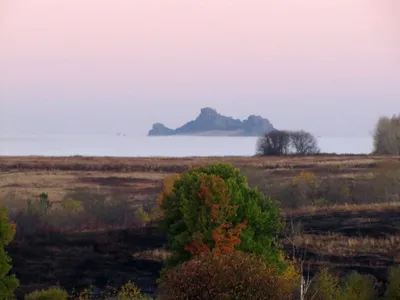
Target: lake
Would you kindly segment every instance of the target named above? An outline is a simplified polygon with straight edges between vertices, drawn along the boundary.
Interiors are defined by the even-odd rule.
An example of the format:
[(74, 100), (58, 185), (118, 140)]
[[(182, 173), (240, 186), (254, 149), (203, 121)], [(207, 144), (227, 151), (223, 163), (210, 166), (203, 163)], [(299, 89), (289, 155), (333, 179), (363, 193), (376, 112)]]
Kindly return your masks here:
[[(99, 135), (42, 135), (40, 136), (0, 136), (0, 155), (15, 156), (27, 156), (31, 155), (50, 156), (69, 156), (73, 155), (94, 156), (112, 156), (127, 157), (160, 156), (180, 157), (187, 156), (254, 156), (257, 137), (220, 137), (186, 136), (150, 137)], [(344, 153), (370, 153), (372, 149), (372, 137), (319, 137), (319, 145), (322, 152), (343, 154)]]

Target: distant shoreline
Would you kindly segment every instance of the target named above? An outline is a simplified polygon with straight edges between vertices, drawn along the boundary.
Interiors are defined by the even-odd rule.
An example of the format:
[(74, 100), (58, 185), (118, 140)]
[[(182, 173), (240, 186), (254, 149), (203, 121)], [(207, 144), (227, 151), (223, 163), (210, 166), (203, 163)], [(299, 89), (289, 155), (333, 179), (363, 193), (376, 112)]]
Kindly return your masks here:
[[(117, 160), (138, 160), (159, 159), (163, 161), (173, 160), (174, 161), (184, 160), (201, 159), (205, 160), (210, 159), (220, 159), (224, 160), (231, 159), (240, 159), (245, 160), (253, 158), (269, 160), (305, 158), (310, 159), (312, 158), (335, 157), (341, 158), (346, 157), (360, 157), (383, 158), (390, 158), (393, 156), (384, 156), (365, 153), (321, 153), (319, 154), (302, 156), (300, 155), (272, 156), (250, 155), (225, 155), (195, 156), (126, 156), (110, 156), (104, 155), (100, 156), (86, 155), (67, 155), (63, 156), (43, 155), (0, 155), (0, 171), (2, 166), (1, 162), (6, 159), (16, 160), (21, 159), (21, 161), (28, 159), (35, 159), (66, 160), (74, 159), (91, 160), (98, 160), (102, 159)], [(14, 164), (18, 164), (16, 161)]]
[(240, 130), (232, 131), (217, 130), (214, 130), (210, 131), (205, 131), (190, 133), (180, 133), (165, 135), (153, 135), (148, 137), (163, 137), (184, 136), (195, 136), (214, 137), (247, 137), (258, 138), (255, 136), (247, 136), (242, 134), (244, 133)]
[[(202, 131), (195, 135), (179, 134), (168, 136), (134, 136), (120, 137), (111, 135), (73, 136), (39, 136), (34, 139), (25, 139), (21, 137), (11, 140), (1, 140), (0, 155), (13, 156), (54, 156), (65, 157), (78, 155), (82, 156), (103, 157), (188, 157), (243, 156), (247, 157), (252, 156), (256, 153), (257, 137), (251, 136), (236, 136), (234, 132), (218, 131)], [(372, 139), (363, 138), (319, 138), (321, 152), (343, 154), (366, 154), (372, 152)]]

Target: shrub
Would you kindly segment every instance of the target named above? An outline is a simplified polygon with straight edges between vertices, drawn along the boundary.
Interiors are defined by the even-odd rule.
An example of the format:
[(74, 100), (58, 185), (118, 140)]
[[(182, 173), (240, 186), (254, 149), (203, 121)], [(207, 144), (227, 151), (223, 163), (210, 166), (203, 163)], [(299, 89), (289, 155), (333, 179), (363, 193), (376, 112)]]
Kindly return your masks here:
[(142, 295), (141, 290), (132, 282), (130, 281), (121, 287), (119, 292), (118, 293), (118, 300), (128, 300), (132, 299), (137, 300), (148, 300), (152, 299), (146, 296)]
[(73, 214), (78, 213), (84, 211), (84, 208), (82, 202), (77, 200), (68, 199), (64, 199), (61, 203), (61, 206), (66, 213), (69, 214)]
[(345, 300), (351, 300), (355, 299), (360, 300), (372, 300), (376, 299), (374, 288), (374, 282), (372, 278), (373, 277), (362, 275), (354, 271), (349, 274), (343, 279), (343, 285), (341, 291), (341, 295), (340, 299)]
[(27, 203), (27, 211), (29, 215), (34, 215), (43, 216), (47, 215), (50, 210), (52, 206), (52, 204), (48, 197), (48, 193), (42, 193), (34, 200), (28, 200)]
[(24, 297), (25, 300), (66, 300), (68, 299), (68, 295), (66, 291), (62, 289), (55, 287), (45, 290), (35, 291), (29, 294)]
[(277, 234), (281, 228), (280, 217), (280, 211), (277, 203), (269, 198), (264, 197), (258, 190), (250, 188), (245, 177), (240, 175), (239, 170), (227, 164), (217, 164), (204, 168), (191, 169), (185, 173), (175, 182), (172, 193), (165, 197), (162, 206), (165, 216), (163, 224), (168, 234), (168, 249), (173, 253), (167, 263), (168, 267), (174, 266), (190, 259), (194, 253), (202, 252), (219, 246), (221, 251), (235, 249), (262, 255), (267, 262), (283, 266), (280, 256), (280, 251), (277, 241)]
[(400, 266), (394, 266), (390, 268), (389, 273), (388, 283), (385, 295), (385, 299), (388, 300), (396, 300), (400, 299)]
[(310, 294), (315, 294), (315, 299), (322, 300), (340, 300), (340, 291), (339, 278), (333, 275), (329, 270), (325, 268), (319, 271), (316, 275), (313, 281), (311, 292)]
[(311, 293), (313, 299), (330, 300), (373, 300), (377, 298), (374, 289), (374, 281), (371, 276), (362, 275), (354, 271), (343, 278), (340, 283), (339, 277), (334, 275), (327, 269), (322, 269), (315, 277), (313, 281)]
[(140, 207), (136, 209), (135, 214), (135, 220), (141, 223), (146, 223), (150, 221), (150, 217), (148, 213), (145, 211), (144, 211), (142, 206), (140, 206)]
[(372, 179), (371, 186), (373, 187), (375, 194), (375, 201), (379, 199), (379, 202), (394, 202), (400, 200), (400, 164), (393, 161), (384, 161), (379, 163)]
[(314, 204), (318, 198), (318, 194), (319, 182), (318, 177), (314, 173), (310, 172), (302, 171), (299, 175), (294, 177), (292, 180), (292, 186), (294, 191), (301, 200), (300, 202), (306, 205), (310, 203)]
[(7, 254), (4, 248), (11, 242), (15, 234), (15, 224), (9, 222), (7, 217), (6, 208), (0, 208), (0, 299), (12, 299), (15, 289), (18, 287), (19, 283), (15, 276), (16, 275), (12, 275), (6, 276), (11, 269), (11, 258)]
[(293, 296), (299, 297), (300, 288), (302, 273), (301, 275), (301, 270), (298, 266), (298, 263), (293, 256), (292, 260), (287, 259), (287, 258), (283, 251), (281, 253), (281, 259), (285, 261), (286, 262), (286, 266), (282, 273), (282, 274), (279, 275), (280, 281), (282, 285), (286, 291), (291, 291)]
[[(290, 182), (263, 186), (263, 189), (270, 194), (276, 199), (280, 201), (282, 208), (295, 208), (309, 206), (321, 206), (342, 204), (354, 202), (364, 203), (369, 200), (364, 196), (368, 191), (365, 187), (366, 184), (340, 178), (334, 178), (326, 176), (321, 177), (312, 172), (302, 171), (300, 174), (292, 178)], [(370, 192), (370, 197), (373, 197)]]
[(133, 220), (134, 211), (128, 197), (124, 194), (118, 193), (117, 191), (99, 190), (84, 189), (80, 190), (76, 190), (67, 194), (62, 201), (77, 201), (81, 202), (84, 211), (88, 216), (88, 217), (101, 225), (126, 225)]
[(164, 279), (159, 286), (159, 300), (192, 299), (212, 300), (246, 299), (271, 300), (275, 299), (279, 300), (292, 299), (291, 291), (278, 274), (277, 270), (266, 264), (265, 260), (252, 254), (248, 254), (241, 252), (234, 252), (216, 256), (211, 253), (204, 253), (183, 264), (168, 271)]

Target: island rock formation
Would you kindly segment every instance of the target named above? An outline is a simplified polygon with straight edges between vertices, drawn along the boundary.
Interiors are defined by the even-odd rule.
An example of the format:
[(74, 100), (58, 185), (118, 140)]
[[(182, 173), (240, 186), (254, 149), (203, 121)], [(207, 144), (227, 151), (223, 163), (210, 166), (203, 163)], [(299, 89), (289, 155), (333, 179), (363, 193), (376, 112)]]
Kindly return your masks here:
[(256, 115), (250, 115), (247, 119), (242, 121), (231, 117), (227, 117), (220, 114), (214, 109), (209, 107), (206, 107), (201, 109), (199, 116), (194, 120), (188, 122), (182, 126), (175, 129), (171, 129), (160, 123), (154, 123), (152, 129), (148, 132), (148, 136), (159, 136), (182, 135), (192, 135), (215, 136), (260, 136), (275, 129), (269, 120)]

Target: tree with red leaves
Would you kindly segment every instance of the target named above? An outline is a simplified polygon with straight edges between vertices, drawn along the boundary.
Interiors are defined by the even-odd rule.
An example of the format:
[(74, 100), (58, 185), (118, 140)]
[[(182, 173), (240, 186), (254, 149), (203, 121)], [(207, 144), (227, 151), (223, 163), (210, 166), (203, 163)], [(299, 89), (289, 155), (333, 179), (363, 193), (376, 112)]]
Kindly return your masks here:
[(192, 169), (182, 175), (175, 182), (171, 193), (164, 197), (162, 204), (164, 218), (163, 225), (168, 234), (168, 248), (173, 254), (167, 262), (167, 269), (178, 265), (199, 254), (210, 252), (217, 256), (239, 250), (243, 252), (249, 252), (261, 255), (265, 261), (279, 266), (283, 264), (280, 255), (280, 249), (277, 244), (277, 234), (281, 228), (279, 207), (277, 203), (262, 195), (259, 191), (248, 186), (246, 178), (240, 175), (239, 170), (227, 164), (216, 164), (205, 168)]

